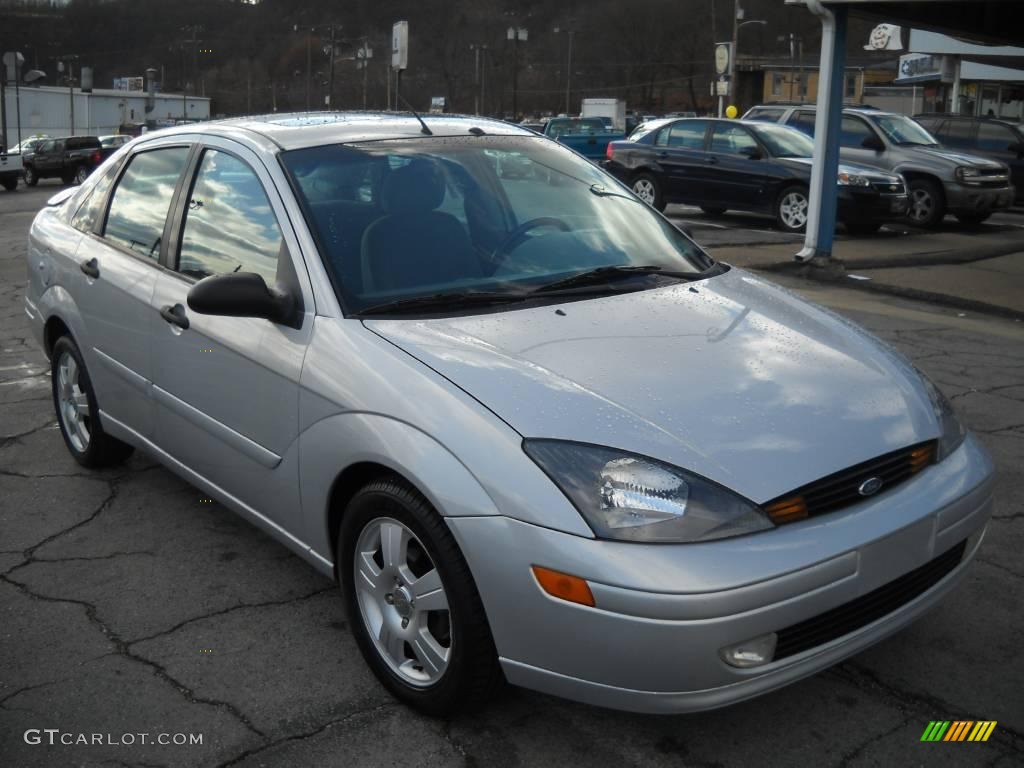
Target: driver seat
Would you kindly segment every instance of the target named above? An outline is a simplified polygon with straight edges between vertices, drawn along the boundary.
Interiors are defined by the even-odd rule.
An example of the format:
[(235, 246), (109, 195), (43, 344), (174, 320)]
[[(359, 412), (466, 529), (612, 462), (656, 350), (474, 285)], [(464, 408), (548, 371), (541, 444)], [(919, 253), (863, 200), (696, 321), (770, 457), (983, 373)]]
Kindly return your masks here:
[(484, 276), (482, 267), (463, 224), (452, 215), (435, 210), (444, 202), (446, 187), (444, 176), (434, 162), (415, 158), (411, 163), (389, 173), (383, 183), (381, 199), (385, 214), (370, 225), (363, 235), (361, 245), (361, 264), (364, 290), (368, 292), (383, 292)]

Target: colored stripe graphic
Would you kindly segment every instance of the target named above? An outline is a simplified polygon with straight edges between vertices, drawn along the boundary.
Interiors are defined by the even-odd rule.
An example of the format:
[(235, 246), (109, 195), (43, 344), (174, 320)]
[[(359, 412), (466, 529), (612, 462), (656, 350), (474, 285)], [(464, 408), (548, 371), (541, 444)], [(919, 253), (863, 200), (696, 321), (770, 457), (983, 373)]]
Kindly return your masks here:
[(975, 742), (988, 741), (998, 721), (930, 721), (922, 734), (920, 741), (925, 742), (935, 742), (939, 741), (954, 742), (970, 741)]

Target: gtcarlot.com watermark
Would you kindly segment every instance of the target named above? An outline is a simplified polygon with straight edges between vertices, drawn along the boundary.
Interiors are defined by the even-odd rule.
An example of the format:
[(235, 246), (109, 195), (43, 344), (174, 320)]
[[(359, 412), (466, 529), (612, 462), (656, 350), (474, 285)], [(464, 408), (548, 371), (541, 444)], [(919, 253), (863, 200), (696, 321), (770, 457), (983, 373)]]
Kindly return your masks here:
[(44, 729), (27, 729), (23, 736), (25, 743), (31, 745), (64, 746), (105, 746), (160, 745), (193, 746), (203, 744), (203, 733), (153, 733), (149, 732), (101, 733), (68, 732), (57, 729), (48, 728)]

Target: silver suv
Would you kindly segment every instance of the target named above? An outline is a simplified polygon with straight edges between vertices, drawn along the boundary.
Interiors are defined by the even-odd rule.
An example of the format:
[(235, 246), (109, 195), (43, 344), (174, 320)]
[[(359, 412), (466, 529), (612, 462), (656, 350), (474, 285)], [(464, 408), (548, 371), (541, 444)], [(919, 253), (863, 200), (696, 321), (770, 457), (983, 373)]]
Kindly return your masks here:
[[(870, 109), (847, 108), (843, 111), (840, 140), (842, 160), (871, 165), (904, 175), (909, 189), (910, 205), (907, 216), (911, 223), (926, 227), (937, 227), (947, 213), (956, 215), (963, 224), (977, 225), (988, 218), (993, 211), (1011, 207), (1015, 192), (1009, 180), (1009, 169), (1002, 163), (979, 156), (960, 153), (941, 148), (935, 138), (917, 123), (903, 115)], [(786, 124), (813, 137), (816, 111), (814, 105), (784, 106), (763, 105), (749, 109), (742, 119)]]

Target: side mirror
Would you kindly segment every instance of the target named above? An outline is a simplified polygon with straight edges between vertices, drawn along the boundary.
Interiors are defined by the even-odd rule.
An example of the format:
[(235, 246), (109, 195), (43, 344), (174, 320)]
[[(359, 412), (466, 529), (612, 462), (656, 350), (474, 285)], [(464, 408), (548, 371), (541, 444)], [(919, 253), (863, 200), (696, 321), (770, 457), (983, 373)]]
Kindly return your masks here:
[(740, 154), (750, 160), (760, 160), (763, 156), (759, 148), (755, 147), (744, 147), (740, 150)]
[(875, 135), (870, 135), (864, 139), (861, 145), (864, 148), (876, 151), (881, 151), (885, 149), (885, 146), (881, 140)]
[(291, 294), (269, 288), (261, 276), (254, 273), (240, 272), (208, 277), (198, 282), (188, 293), (187, 302), (190, 309), (201, 314), (240, 317), (258, 317), (298, 329), (301, 325), (299, 305)]

